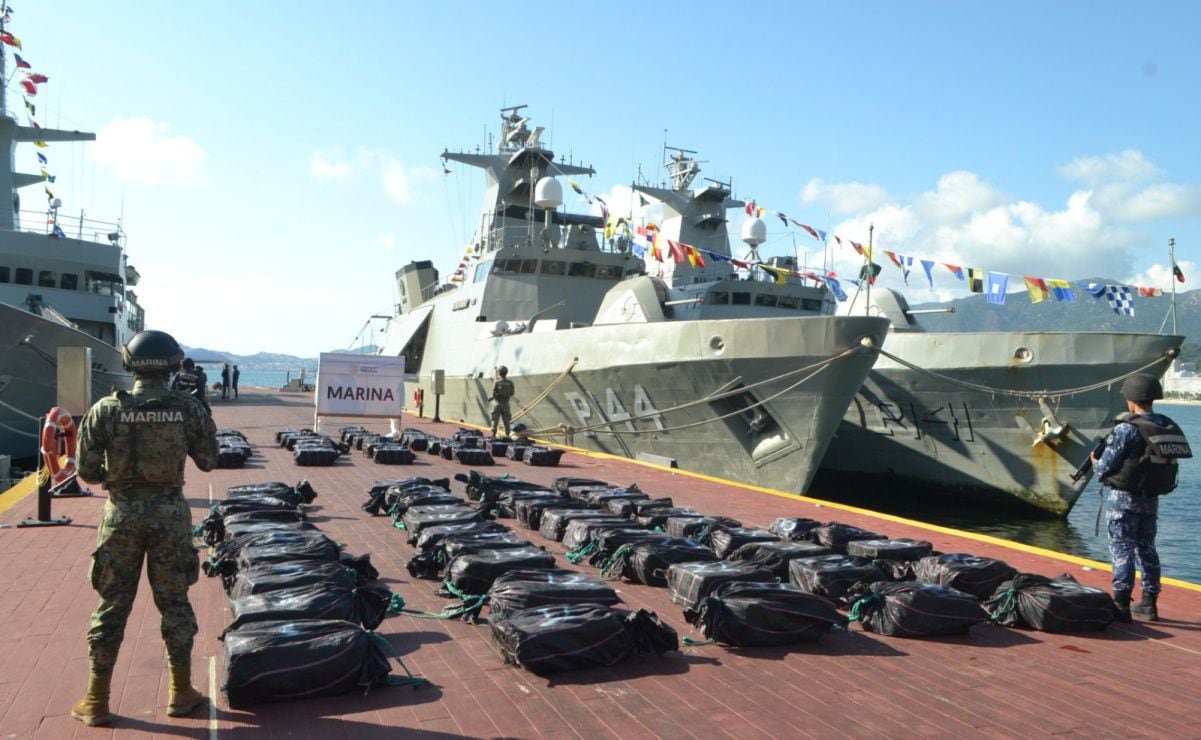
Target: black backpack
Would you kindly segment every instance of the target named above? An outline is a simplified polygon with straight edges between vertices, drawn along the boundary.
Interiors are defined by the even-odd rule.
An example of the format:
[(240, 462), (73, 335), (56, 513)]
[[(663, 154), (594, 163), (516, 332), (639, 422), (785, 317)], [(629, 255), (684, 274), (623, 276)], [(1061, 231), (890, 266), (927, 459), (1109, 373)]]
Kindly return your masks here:
[(1137, 465), (1135, 478), (1138, 485), (1137, 489), (1145, 495), (1166, 495), (1177, 488), (1178, 465), (1177, 460), (1192, 457), (1191, 447), (1179, 426), (1171, 420), (1164, 426), (1160, 427), (1141, 415), (1125, 420), (1134, 425), (1145, 442), (1146, 448)]

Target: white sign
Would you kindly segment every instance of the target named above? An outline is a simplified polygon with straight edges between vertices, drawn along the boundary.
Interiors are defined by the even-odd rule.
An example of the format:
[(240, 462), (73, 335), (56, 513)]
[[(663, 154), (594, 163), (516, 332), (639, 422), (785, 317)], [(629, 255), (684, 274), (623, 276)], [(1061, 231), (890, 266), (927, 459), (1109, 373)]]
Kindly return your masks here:
[(405, 360), (403, 356), (395, 357), (333, 353), (322, 353), (319, 358), (316, 415), (400, 418), (405, 397), (404, 386)]

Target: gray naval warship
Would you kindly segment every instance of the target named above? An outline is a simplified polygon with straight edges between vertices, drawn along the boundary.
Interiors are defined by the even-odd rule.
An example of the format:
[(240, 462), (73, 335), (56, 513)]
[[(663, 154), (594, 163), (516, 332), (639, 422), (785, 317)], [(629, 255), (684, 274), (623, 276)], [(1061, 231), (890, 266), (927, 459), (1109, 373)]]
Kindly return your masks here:
[(873, 288), (870, 293), (856, 294), (843, 310), (887, 317), (893, 326), (877, 361), (851, 405), (822, 462), (814, 487), (817, 492), (865, 489), (892, 496), (928, 496), (960, 505), (1015, 504), (1017, 508), (1066, 516), (1092, 476), (1090, 471), (1073, 481), (1073, 474), (1086, 462), (1096, 441), (1111, 430), (1115, 415), (1126, 409), (1119, 391), (1122, 379), (1138, 371), (1161, 377), (1177, 355), (1183, 336), (1116, 332), (927, 332), (899, 292)]
[[(880, 344), (888, 330), (885, 318), (840, 316), (779, 308), (780, 285), (737, 279), (729, 263), (712, 262), (711, 292), (675, 301), (665, 280), (650, 273), (625, 234), (602, 239), (603, 218), (561, 211), (562, 187), (554, 177), (592, 175), (593, 169), (559, 161), (541, 142), (542, 128), (530, 130), (520, 108), (505, 108), (495, 153), (444, 152), (443, 159), (481, 168), (488, 179), (482, 214), (461, 279), (443, 281), (430, 261), (411, 262), (396, 273), (397, 315), (389, 321), (381, 354), (405, 357), (410, 376), (432, 401), (436, 375), (442, 378), (441, 417), (486, 425), (495, 368), (506, 365), (517, 390), (512, 409), (535, 437), (554, 438), (582, 448), (674, 465), (686, 470), (792, 493), (806, 490), (831, 437), (876, 357), (867, 347)], [(778, 315), (734, 318), (716, 299), (724, 290), (775, 297)], [(729, 191), (701, 187), (696, 196), (712, 213), (701, 227), (715, 233), (713, 247), (729, 255), (722, 205)], [(685, 306), (703, 306), (700, 316), (683, 316)]]
[[(41, 418), (57, 403), (57, 351), (59, 347), (85, 347), (91, 350), (93, 400), (118, 387), (130, 387), (133, 378), (123, 370), (118, 348), (143, 327), (144, 315), (131, 288), (138, 283), (138, 273), (126, 260), (123, 234), (119, 225), (64, 215), (58, 198), (49, 198), (46, 209), (20, 210), (19, 188), (46, 184), (45, 175), (14, 172), (17, 143), (94, 141), (93, 133), (21, 126), (0, 103), (0, 191), (12, 192), (12, 209), (0, 209), (0, 453), (21, 461), (38, 455)], [(5, 81), (3, 57), (0, 53), (0, 75)]]
[[(737, 318), (786, 314), (790, 312), (868, 314), (888, 318), (892, 327), (885, 344), (872, 347), (880, 356), (849, 408), (822, 462), (809, 493), (854, 501), (866, 490), (873, 504), (888, 496), (932, 496), (964, 506), (999, 505), (1063, 515), (1069, 511), (1092, 474), (1071, 479), (1098, 439), (1106, 434), (1125, 405), (1118, 390), (1122, 379), (1134, 371), (1162, 375), (1178, 352), (1181, 336), (1110, 332), (1010, 332), (964, 333), (926, 332), (899, 292), (884, 290), (857, 293), (839, 307), (825, 286), (825, 274), (807, 270), (792, 257), (768, 258), (781, 284), (731, 281), (721, 272), (729, 263), (716, 262), (717, 269), (646, 258), (647, 272), (664, 279), (677, 316)], [(633, 187), (663, 207), (662, 234), (673, 241), (725, 253), (725, 231), (706, 228), (728, 209), (742, 207), (719, 182), (696, 190), (689, 187), (701, 164), (688, 149), (676, 149), (668, 161), (671, 188)], [(755, 263), (767, 230), (759, 218), (745, 219), (741, 232)], [(810, 274), (812, 286), (797, 277)], [(862, 309), (870, 297), (871, 311)]]

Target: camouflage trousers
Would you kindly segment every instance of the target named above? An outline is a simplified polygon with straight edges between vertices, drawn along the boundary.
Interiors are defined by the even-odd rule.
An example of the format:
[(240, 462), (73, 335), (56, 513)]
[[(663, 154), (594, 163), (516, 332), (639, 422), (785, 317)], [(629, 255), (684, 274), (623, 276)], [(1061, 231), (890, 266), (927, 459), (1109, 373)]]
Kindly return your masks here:
[(491, 429), (494, 437), (499, 423), (503, 422), (503, 427), (506, 435), (510, 434), (511, 414), (510, 404), (506, 403), (497, 403), (494, 408), (491, 415), (492, 426)]
[(1113, 566), (1113, 589), (1116, 593), (1133, 591), (1136, 563), (1142, 575), (1142, 592), (1148, 594), (1157, 594), (1160, 590), (1161, 566), (1155, 543), (1157, 532), (1158, 496), (1136, 496), (1121, 490), (1109, 489), (1107, 520), (1108, 540)]
[(112, 672), (123, 637), (127, 620), (135, 600), (144, 558), (147, 564), (147, 576), (155, 603), (161, 615), (161, 633), (172, 663), (189, 662), (198, 625), (188, 597), (188, 588), (197, 581), (199, 572), (198, 552), (192, 543), (190, 511), (180, 491), (160, 488), (113, 494), (105, 505), (98, 531), (97, 544), (90, 571), (90, 583), (100, 596), (100, 603), (92, 616), (88, 637), (92, 671), (102, 675)]

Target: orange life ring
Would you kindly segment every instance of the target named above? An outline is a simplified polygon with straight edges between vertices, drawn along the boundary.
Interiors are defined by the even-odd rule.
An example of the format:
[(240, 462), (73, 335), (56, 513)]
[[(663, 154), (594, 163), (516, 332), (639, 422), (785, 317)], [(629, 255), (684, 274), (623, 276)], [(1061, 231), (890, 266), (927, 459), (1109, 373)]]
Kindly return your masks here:
[[(51, 484), (56, 486), (64, 482), (76, 473), (77, 428), (72, 417), (66, 410), (59, 407), (53, 407), (48, 414), (42, 430), (40, 450), (51, 478)], [(65, 455), (66, 459), (61, 458)]]
[(422, 405), (424, 393), (422, 388), (416, 388), (413, 395), (414, 404), (419, 407)]

